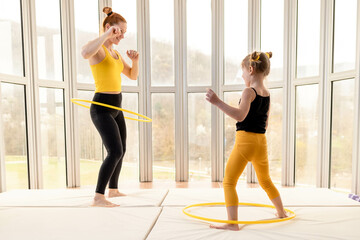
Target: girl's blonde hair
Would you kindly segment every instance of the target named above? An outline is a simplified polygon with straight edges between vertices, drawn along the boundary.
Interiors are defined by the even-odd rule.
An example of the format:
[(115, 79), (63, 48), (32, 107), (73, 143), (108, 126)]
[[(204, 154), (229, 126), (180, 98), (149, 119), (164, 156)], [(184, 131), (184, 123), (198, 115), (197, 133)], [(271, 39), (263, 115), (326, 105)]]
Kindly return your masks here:
[(107, 17), (104, 18), (102, 26), (103, 26), (103, 31), (105, 31), (105, 27), (107, 23), (109, 23), (111, 27), (112, 26), (121, 22), (127, 23), (124, 17), (123, 18), (120, 14), (113, 12), (112, 13), (112, 8), (108, 7), (104, 7), (103, 10), (104, 13), (107, 14)]
[(261, 52), (255, 51), (252, 53), (247, 55), (243, 60), (241, 66), (244, 67), (248, 68), (251, 66), (254, 68), (255, 72), (259, 73), (263, 73), (265, 77), (266, 76), (270, 73), (270, 59), (272, 56), (272, 52)]

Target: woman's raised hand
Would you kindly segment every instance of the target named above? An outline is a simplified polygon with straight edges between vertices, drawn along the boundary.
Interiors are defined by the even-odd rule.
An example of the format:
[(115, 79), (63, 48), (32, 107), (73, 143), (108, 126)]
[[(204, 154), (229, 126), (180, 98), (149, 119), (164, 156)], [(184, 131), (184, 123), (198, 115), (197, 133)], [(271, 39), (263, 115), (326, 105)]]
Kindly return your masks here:
[(121, 34), (120, 28), (115, 26), (112, 26), (104, 33), (108, 35), (107, 36), (108, 39), (111, 38), (115, 37)]
[(139, 53), (137, 51), (133, 50), (128, 50), (126, 53), (129, 58), (133, 61), (138, 61), (139, 59)]

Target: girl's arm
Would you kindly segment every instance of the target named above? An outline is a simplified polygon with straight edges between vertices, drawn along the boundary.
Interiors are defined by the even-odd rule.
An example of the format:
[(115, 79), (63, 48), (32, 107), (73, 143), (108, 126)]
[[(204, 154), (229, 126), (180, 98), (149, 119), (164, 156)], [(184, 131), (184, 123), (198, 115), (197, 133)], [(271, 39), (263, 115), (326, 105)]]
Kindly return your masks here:
[(269, 109), (267, 115), (267, 119), (265, 129), (266, 130), (268, 126), (269, 117), (270, 115), (269, 116), (270, 112), (271, 101), (269, 104)]
[(81, 55), (82, 55), (84, 59), (88, 59), (92, 57), (98, 53), (100, 51), (99, 50), (106, 40), (120, 34), (120, 30), (118, 27), (112, 26), (103, 34), (97, 38), (91, 41), (90, 41), (82, 47), (82, 50)]
[(245, 88), (242, 95), (241, 100), (239, 107), (239, 108), (232, 107), (225, 103), (221, 100), (218, 97), (211, 89), (207, 89), (206, 100), (218, 107), (221, 110), (226, 114), (232, 118), (240, 122), (242, 122), (246, 117), (250, 109), (251, 102), (255, 99), (256, 96), (254, 92), (251, 88)]
[(122, 55), (118, 54), (121, 58), (124, 65), (123, 74), (127, 76), (129, 78), (133, 80), (136, 80), (138, 76), (139, 72), (139, 54), (138, 52), (133, 50), (130, 50), (126, 52), (128, 57), (132, 60), (132, 67), (129, 66), (124, 60), (121, 56)]

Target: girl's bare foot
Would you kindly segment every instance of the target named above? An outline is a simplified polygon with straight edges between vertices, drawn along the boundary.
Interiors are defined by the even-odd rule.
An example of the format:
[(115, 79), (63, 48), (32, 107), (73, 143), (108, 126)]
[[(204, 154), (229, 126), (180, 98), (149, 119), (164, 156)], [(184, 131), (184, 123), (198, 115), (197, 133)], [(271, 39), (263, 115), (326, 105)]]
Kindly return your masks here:
[(211, 224), (210, 227), (210, 228), (219, 229), (230, 230), (235, 231), (239, 231), (240, 229), (238, 225), (239, 224), (231, 224), (215, 225)]
[(90, 206), (97, 207), (116, 207), (121, 206), (116, 204), (115, 204), (107, 200), (106, 199), (104, 195), (97, 193), (96, 194), (94, 198), (93, 204)]
[(109, 189), (108, 197), (111, 198), (115, 197), (119, 197), (126, 196), (126, 194), (119, 192), (118, 189)]

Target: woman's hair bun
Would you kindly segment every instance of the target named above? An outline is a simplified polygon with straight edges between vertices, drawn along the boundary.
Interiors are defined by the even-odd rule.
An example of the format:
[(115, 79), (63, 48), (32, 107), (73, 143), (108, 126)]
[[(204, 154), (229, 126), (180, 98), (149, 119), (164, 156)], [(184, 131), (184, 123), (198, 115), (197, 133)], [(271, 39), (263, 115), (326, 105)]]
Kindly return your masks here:
[(110, 7), (104, 7), (103, 10), (104, 13), (107, 14), (111, 13), (112, 12), (112, 8)]

